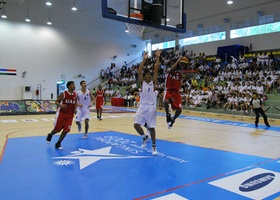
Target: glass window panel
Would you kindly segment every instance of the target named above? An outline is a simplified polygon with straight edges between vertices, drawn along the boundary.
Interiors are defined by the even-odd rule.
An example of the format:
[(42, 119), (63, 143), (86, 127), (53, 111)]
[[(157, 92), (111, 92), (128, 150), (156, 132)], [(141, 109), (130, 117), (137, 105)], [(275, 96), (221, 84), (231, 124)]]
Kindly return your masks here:
[(161, 49), (174, 48), (175, 46), (175, 41), (167, 41), (169, 42), (165, 42), (156, 44), (152, 44), (152, 51), (159, 49)]
[(231, 39), (236, 38), (250, 36), (262, 34), (266, 34), (276, 32), (280, 32), (280, 22), (274, 22), (276, 23), (272, 23), (256, 26), (255, 26), (244, 28), (232, 30), (230, 32), (230, 37)]
[(179, 44), (182, 46), (198, 44), (203, 43), (212, 42), (221, 40), (225, 40), (225, 32), (221, 32), (217, 33), (204, 35), (193, 37), (186, 38), (179, 40)]

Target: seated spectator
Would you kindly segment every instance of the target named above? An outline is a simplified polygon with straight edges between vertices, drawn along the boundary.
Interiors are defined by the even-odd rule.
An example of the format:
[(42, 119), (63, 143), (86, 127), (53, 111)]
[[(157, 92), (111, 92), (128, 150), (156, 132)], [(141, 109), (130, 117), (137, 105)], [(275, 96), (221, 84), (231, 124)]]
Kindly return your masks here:
[(238, 110), (238, 98), (236, 94), (237, 93), (234, 93), (232, 98), (232, 102), (231, 107), (232, 105), (232, 110), (234, 111)]
[(103, 69), (102, 69), (100, 73), (101, 79), (103, 82), (105, 79), (105, 73)]
[(119, 87), (118, 86), (116, 93), (115, 91), (115, 95), (114, 96), (118, 98), (121, 98), (122, 96), (121, 92)]
[(273, 84), (273, 79), (272, 81), (271, 77), (267, 77), (266, 84), (265, 82), (266, 90), (265, 94), (266, 92), (266, 94), (270, 92), (272, 88)]
[(246, 95), (245, 97), (245, 93), (242, 93), (240, 98), (239, 98), (238, 102), (240, 109), (240, 110), (244, 110), (244, 111), (248, 109), (248, 101)]
[(92, 90), (92, 94), (95, 95), (96, 93), (96, 89), (94, 87)]
[(134, 100), (135, 100), (133, 95), (129, 92), (130, 93), (128, 93), (123, 97), (124, 99), (124, 106), (131, 107), (129, 106), (133, 105)]
[(135, 92), (134, 100), (135, 98), (135, 100), (133, 104), (134, 104), (134, 107), (139, 107), (140, 101), (140, 96), (138, 92)]
[(105, 98), (108, 100), (110, 100), (113, 94), (113, 90), (111, 89), (106, 89), (105, 92)]
[(200, 91), (197, 95), (197, 93), (193, 93), (192, 97), (192, 101), (191, 99), (190, 103), (191, 104), (190, 107), (193, 108), (201, 106), (202, 100), (203, 100), (203, 96), (201, 92)]
[(195, 87), (195, 89), (198, 85), (198, 83), (196, 79), (195, 78), (194, 76), (191, 81), (191, 85)]
[(222, 93), (222, 90), (218, 92), (217, 95), (217, 103), (219, 106), (220, 108), (221, 106), (221, 105), (226, 103), (227, 101), (227, 100), (224, 93)]
[(262, 82), (258, 82), (256, 89), (256, 91), (257, 93), (262, 95), (264, 92), (264, 88), (262, 84), (260, 83)]
[(210, 109), (212, 107), (216, 106), (218, 98), (217, 99), (217, 94), (215, 90), (211, 91), (209, 91), (208, 94), (207, 105), (206, 109)]
[(227, 97), (227, 102), (224, 104), (223, 109), (224, 110), (229, 110), (231, 107), (232, 98), (232, 94), (229, 94), (228, 99)]

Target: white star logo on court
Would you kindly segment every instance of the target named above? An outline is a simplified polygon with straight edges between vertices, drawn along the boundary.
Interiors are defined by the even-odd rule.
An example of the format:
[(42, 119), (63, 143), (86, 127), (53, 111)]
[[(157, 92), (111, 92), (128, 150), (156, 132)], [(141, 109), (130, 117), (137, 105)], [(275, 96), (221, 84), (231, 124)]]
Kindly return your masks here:
[(136, 159), (143, 158), (147, 158), (151, 156), (127, 156), (109, 153), (112, 147), (106, 147), (104, 148), (94, 150), (80, 149), (79, 147), (79, 151), (75, 151), (71, 152), (73, 154), (71, 155), (59, 157), (53, 157), (53, 159), (79, 159), (80, 169), (81, 170), (90, 165), (100, 160), (105, 159), (129, 159), (138, 158)]

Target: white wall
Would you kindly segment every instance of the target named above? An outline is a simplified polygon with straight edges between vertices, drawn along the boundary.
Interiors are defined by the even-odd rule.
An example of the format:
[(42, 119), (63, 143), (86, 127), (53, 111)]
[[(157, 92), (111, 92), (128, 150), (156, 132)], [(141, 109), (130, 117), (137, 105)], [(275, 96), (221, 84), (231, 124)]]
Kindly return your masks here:
[[(85, 76), (85, 79), (88, 83), (100, 76), (100, 69), (106, 69), (112, 62), (116, 63), (118, 67), (121, 67), (125, 60), (128, 63), (140, 56), (145, 46), (145, 42), (139, 38), (132, 38), (126, 35), (124, 31), (113, 34), (105, 30), (100, 30), (99, 34), (84, 33), (82, 34), (70, 34), (67, 30), (46, 26), (37, 26), (29, 24), (6, 21), (0, 20), (0, 68), (13, 69), (17, 70), (17, 76), (6, 76), (4, 75), (0, 77), (0, 100), (18, 100), (22, 99), (22, 89), (24, 85), (31, 85), (32, 89), (33, 99), (37, 99), (35, 91), (39, 83), (42, 87), (41, 99), (51, 99), (51, 93), (56, 100), (56, 83), (61, 80), (61, 77), (64, 73), (66, 81), (72, 80), (75, 81), (76, 89), (80, 89), (79, 82), (84, 78), (77, 78), (76, 75), (81, 74)], [(129, 44), (137, 44), (137, 48), (131, 48)], [(27, 72), (25, 78), (21, 77), (23, 71)], [(94, 87), (100, 83), (96, 82), (90, 87)], [(119, 26), (119, 22), (115, 22), (115, 26)], [(119, 56), (115, 59), (111, 58), (115, 55)], [(80, 36), (84, 34), (88, 37)], [(128, 52), (131, 55), (127, 56)]]

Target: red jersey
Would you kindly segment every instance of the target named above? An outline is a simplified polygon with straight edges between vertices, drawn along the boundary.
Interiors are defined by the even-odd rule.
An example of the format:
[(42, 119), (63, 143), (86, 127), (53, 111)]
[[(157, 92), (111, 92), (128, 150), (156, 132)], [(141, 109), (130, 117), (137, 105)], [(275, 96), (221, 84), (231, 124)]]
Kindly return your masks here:
[(166, 78), (165, 82), (166, 90), (174, 89), (175, 90), (179, 91), (181, 88), (181, 73), (177, 71), (173, 71), (175, 72), (168, 72), (170, 73), (166, 74)]
[(58, 110), (60, 112), (67, 115), (74, 115), (74, 112), (77, 99), (76, 94), (76, 92), (74, 92), (71, 94), (70, 95), (69, 91), (64, 91), (63, 94), (63, 98), (61, 102), (59, 103), (61, 104), (65, 104), (68, 106), (64, 109), (59, 107)]
[(98, 89), (97, 88), (96, 95), (96, 100), (103, 100), (104, 94), (104, 90), (101, 90), (101, 91)]
[(104, 95), (104, 90), (101, 90), (101, 91), (98, 89), (97, 88), (96, 95), (96, 109), (98, 110), (102, 108), (104, 103), (104, 97), (103, 99)]

